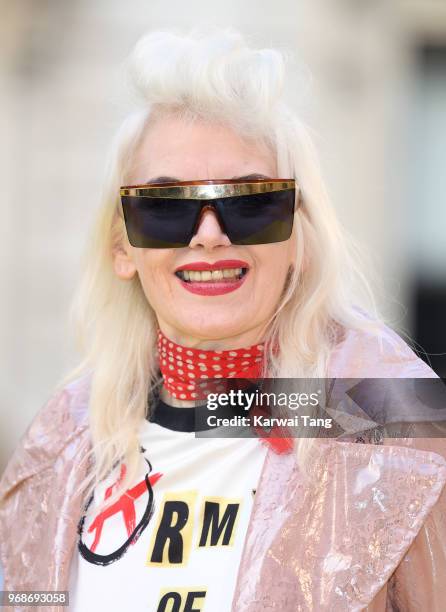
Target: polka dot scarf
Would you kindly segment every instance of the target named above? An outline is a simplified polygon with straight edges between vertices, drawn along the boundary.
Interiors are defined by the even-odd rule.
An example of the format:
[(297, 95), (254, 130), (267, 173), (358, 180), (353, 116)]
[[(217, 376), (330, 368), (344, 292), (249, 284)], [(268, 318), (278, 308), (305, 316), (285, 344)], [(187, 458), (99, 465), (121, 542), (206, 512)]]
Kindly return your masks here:
[(225, 387), (219, 379), (233, 378), (254, 379), (261, 377), (264, 357), (265, 344), (261, 343), (245, 348), (230, 350), (207, 350), (190, 348), (179, 345), (170, 340), (159, 329), (157, 347), (160, 371), (163, 377), (164, 386), (173, 397), (182, 400), (193, 400), (206, 399), (207, 393), (224, 391)]
[[(234, 378), (239, 379), (257, 379), (262, 377), (265, 347), (265, 343), (256, 344), (246, 348), (230, 350), (207, 350), (190, 348), (179, 345), (170, 340), (159, 329), (157, 349), (160, 370), (163, 377), (163, 385), (173, 397), (182, 400), (205, 400), (209, 393), (224, 392), (226, 389), (222, 379)], [(266, 433), (259, 427), (255, 427), (259, 440), (272, 448), (275, 452), (280, 454), (292, 452), (293, 442), (291, 438), (287, 437), (284, 428), (276, 426)]]

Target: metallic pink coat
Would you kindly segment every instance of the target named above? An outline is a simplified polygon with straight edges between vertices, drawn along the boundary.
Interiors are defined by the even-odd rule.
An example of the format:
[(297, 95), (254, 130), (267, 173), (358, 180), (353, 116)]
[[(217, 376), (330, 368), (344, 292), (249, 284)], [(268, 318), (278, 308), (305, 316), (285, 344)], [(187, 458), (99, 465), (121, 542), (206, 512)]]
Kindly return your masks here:
[[(378, 445), (319, 439), (320, 455), (314, 466), (312, 478), (308, 481), (298, 469), (294, 454), (280, 455), (268, 450), (257, 489), (239, 571), (232, 607), (232, 612), (256, 612), (264, 610), (334, 612), (365, 610), (372, 612), (438, 612), (446, 610), (446, 468), (444, 439), (407, 439), (403, 438)], [(81, 511), (80, 500), (72, 495), (84, 474), (78, 465), (89, 444), (88, 417), (89, 377), (83, 377), (54, 396), (35, 418), (9, 463), (0, 483), (0, 542), (6, 590), (66, 590), (68, 586), (71, 559), (76, 551), (76, 530)], [(333, 353), (329, 377), (349, 378), (394, 377), (432, 377), (432, 371), (399, 339), (396, 353), (389, 341), (396, 334), (385, 328), (383, 344), (366, 332), (348, 331)]]

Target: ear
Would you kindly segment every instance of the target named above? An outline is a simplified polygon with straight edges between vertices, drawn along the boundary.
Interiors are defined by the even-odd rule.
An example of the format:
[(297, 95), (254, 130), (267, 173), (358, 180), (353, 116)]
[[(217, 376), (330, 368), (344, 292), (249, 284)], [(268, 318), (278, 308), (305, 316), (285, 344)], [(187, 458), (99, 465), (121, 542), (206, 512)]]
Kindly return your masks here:
[(112, 253), (114, 270), (117, 276), (123, 280), (129, 280), (133, 278), (136, 273), (136, 266), (133, 259), (130, 246), (121, 244), (114, 247)]

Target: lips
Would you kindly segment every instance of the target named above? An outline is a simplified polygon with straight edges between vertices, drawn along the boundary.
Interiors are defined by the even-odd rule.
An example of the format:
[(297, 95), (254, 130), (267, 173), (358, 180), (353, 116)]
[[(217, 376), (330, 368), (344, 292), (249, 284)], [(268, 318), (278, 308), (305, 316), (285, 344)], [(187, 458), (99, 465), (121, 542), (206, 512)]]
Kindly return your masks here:
[(179, 267), (175, 270), (175, 274), (185, 289), (192, 293), (202, 295), (219, 295), (231, 292), (237, 289), (244, 283), (249, 267), (249, 265), (244, 260), (229, 259), (225, 260), (219, 260), (213, 263), (205, 262), (192, 262)]

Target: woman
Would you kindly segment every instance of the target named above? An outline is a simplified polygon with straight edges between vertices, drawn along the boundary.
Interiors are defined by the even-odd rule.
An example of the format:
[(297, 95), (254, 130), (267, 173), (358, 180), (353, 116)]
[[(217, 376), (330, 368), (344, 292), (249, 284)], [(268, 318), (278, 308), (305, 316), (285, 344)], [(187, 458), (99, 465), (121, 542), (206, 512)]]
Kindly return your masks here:
[(73, 610), (326, 610), (441, 610), (444, 587), (440, 575), (445, 569), (444, 520), (446, 469), (441, 440), (390, 440), (375, 446), (357, 435), (336, 440), (281, 437), (215, 438), (199, 422), (208, 392), (233, 379), (280, 379), (433, 377), (433, 372), (391, 331), (357, 306), (352, 279), (361, 279), (323, 187), (309, 133), (282, 100), (285, 67), (278, 51), (249, 49), (238, 34), (225, 31), (201, 39), (154, 32), (139, 41), (128, 66), (143, 106), (123, 123), (113, 147), (103, 204), (93, 233), (76, 305), (86, 359), (35, 418), (4, 473), (0, 486), (2, 559), (7, 590), (69, 590)]

